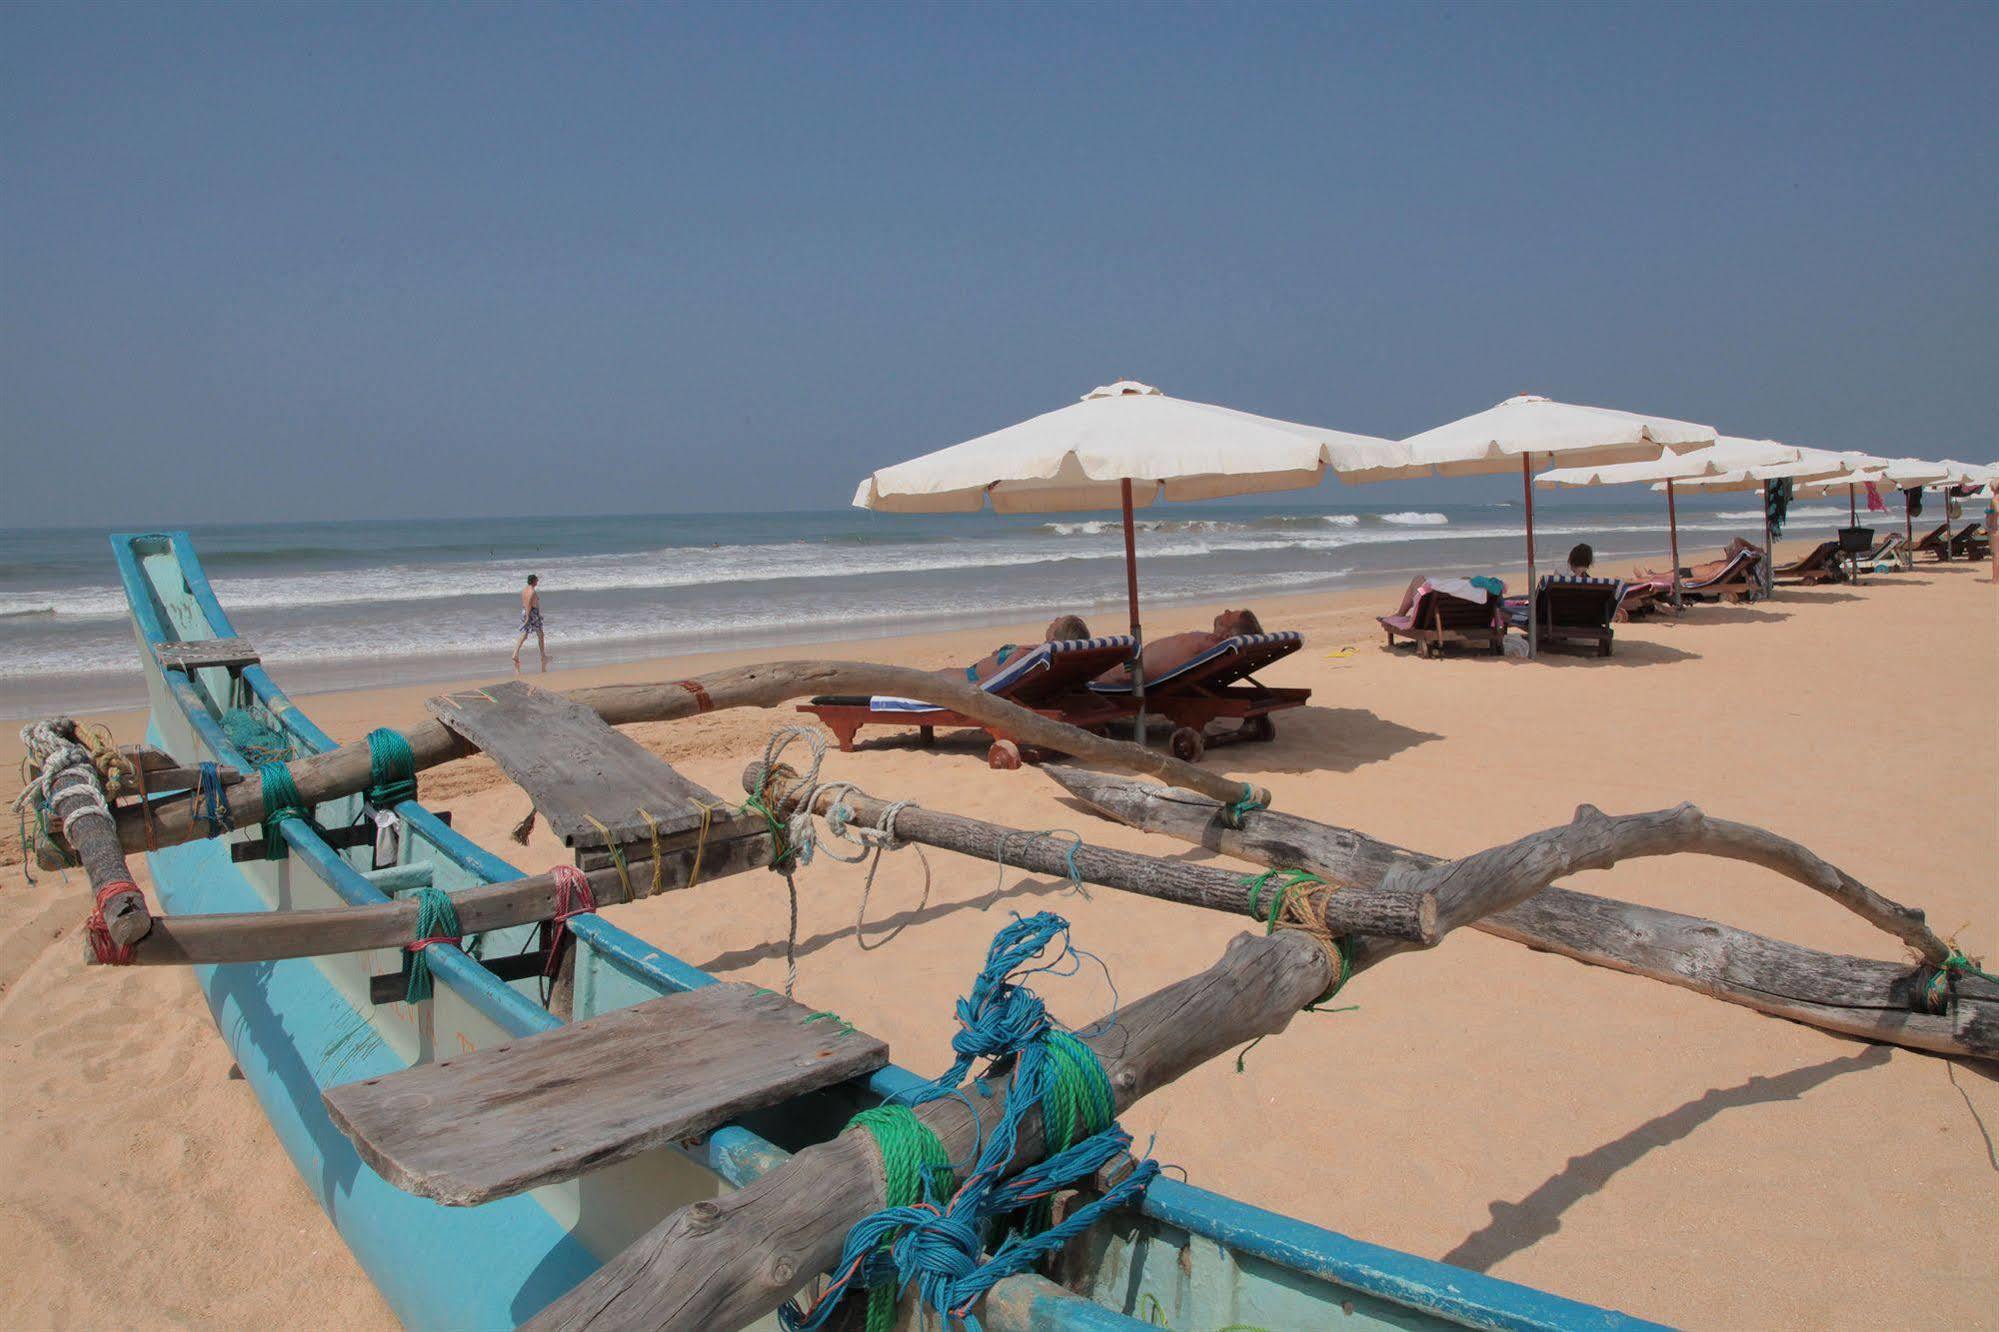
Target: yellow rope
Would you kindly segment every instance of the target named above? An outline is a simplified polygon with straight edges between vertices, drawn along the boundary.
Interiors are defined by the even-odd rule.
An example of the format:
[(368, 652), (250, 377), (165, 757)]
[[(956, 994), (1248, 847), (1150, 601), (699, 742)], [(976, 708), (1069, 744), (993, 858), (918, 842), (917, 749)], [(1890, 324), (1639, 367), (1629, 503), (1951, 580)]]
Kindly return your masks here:
[(662, 851), (658, 823), (646, 808), (640, 807), (638, 812), (648, 825), (652, 858), (652, 879), (650, 895), (659, 895), (663, 888), (663, 874)]
[(622, 848), (611, 835), (609, 828), (593, 816), (586, 813), (584, 817), (604, 838), (607, 849), (619, 874), (624, 893), (624, 901), (629, 902), (635, 900), (632, 883), (629, 874), (627, 862)]
[(732, 812), (725, 807), (696, 803), (701, 812), (701, 824), (699, 829), (692, 869), (687, 887), (692, 889), (699, 881), (707, 842), (714, 815), (718, 813), (728, 814)]
[(1337, 891), (1341, 885), (1301, 881), (1285, 886), (1275, 921), (1276, 928), (1293, 930), (1308, 936), (1325, 954), (1331, 970), (1332, 980), (1322, 999), (1337, 993), (1350, 976), (1350, 961), (1342, 945), (1343, 940), (1333, 935), (1326, 925), (1324, 899)]

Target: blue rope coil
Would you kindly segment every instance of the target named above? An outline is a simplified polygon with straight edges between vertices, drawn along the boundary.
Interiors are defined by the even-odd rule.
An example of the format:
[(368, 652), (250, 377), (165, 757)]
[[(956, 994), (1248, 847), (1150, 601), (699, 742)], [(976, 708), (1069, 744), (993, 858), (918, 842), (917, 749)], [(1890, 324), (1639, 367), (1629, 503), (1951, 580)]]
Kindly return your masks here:
[(401, 733), (389, 728), (377, 728), (366, 735), (370, 758), (370, 781), (363, 798), (370, 807), (379, 810), (390, 810), (400, 803), (418, 798), (414, 754), (407, 740)]
[[(999, 1281), (1032, 1268), (1095, 1224), (1102, 1216), (1135, 1200), (1158, 1174), (1158, 1164), (1148, 1159), (1111, 1188), (1052, 1227), (1015, 1229), (987, 1256), (997, 1219), (1023, 1212), (1041, 1213), (1054, 1192), (1089, 1178), (1130, 1149), (1131, 1136), (1114, 1122), (1113, 1091), (1096, 1053), (1076, 1036), (1053, 1026), (1042, 1001), (1024, 983), (1036, 973), (1073, 974), (1079, 955), (1068, 939), (1068, 922), (1044, 911), (1013, 922), (998, 932), (968, 995), (958, 999), (953, 1064), (941, 1077), (899, 1098), (916, 1105), (956, 1094), (978, 1060), (1013, 1060), (1010, 1091), (1002, 1114), (979, 1145), (973, 1168), (949, 1200), (883, 1208), (851, 1229), (831, 1281), (809, 1312), (788, 1304), (779, 1313), (789, 1332), (815, 1332), (825, 1326), (844, 1295), (855, 1286), (893, 1286), (899, 1298), (913, 1283), (923, 1304), (952, 1321), (979, 1332), (972, 1309)], [(1047, 1157), (1010, 1179), (1001, 1179), (1016, 1152), (1022, 1127), (1035, 1111), (1041, 1112)]]

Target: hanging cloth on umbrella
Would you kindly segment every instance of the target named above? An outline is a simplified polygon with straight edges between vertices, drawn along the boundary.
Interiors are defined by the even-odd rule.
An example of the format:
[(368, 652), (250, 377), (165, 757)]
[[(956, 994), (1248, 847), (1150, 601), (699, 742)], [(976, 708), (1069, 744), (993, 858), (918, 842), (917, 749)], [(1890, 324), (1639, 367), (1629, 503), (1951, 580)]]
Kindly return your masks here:
[(1922, 511), (1922, 486), (1904, 488), (1903, 493), (1907, 513), (1911, 518), (1920, 516)]
[(1870, 513), (1878, 512), (1887, 513), (1887, 507), (1880, 493), (1876, 482), (1870, 481), (1865, 484), (1868, 503), (1868, 509)]
[(1772, 539), (1781, 536), (1789, 505), (1793, 497), (1793, 482), (1791, 477), (1764, 481), (1764, 504), (1768, 526)]

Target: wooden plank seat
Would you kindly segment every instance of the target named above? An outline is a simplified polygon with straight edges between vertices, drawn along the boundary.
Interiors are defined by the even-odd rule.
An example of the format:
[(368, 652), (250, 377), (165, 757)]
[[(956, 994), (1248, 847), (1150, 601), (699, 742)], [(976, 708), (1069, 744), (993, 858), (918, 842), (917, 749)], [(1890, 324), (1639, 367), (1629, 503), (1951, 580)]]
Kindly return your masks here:
[(1407, 613), (1376, 617), (1387, 634), (1387, 644), (1391, 649), (1400, 637), (1416, 643), (1422, 656), (1442, 656), (1446, 644), (1485, 645), (1495, 655), (1502, 653), (1505, 628), (1499, 605), (1495, 601), (1477, 602), (1423, 586)]
[(528, 794), (536, 810), (587, 869), (596, 867), (612, 846), (649, 857), (655, 836), (663, 850), (677, 849), (698, 839), (740, 838), (765, 831), (763, 822), (726, 804), (607, 723), (591, 708), (522, 681), (431, 698), (425, 705), (432, 715), (491, 757)]
[[(996, 673), (977, 683), (984, 691), (1046, 716), (1087, 730), (1099, 728), (1123, 715), (1123, 708), (1089, 694), (1084, 685), (1130, 656), (1135, 641), (1127, 635), (1044, 642), (1009, 657)], [(916, 726), (924, 743), (932, 742), (937, 727), (985, 730), (995, 742), (1015, 739), (995, 732), (983, 722), (920, 700), (881, 695), (867, 696), (826, 695), (797, 706), (799, 711), (814, 715), (833, 732), (842, 751), (852, 751), (857, 731), (864, 725)]]
[(207, 668), (220, 668), (233, 671), (260, 663), (260, 656), (247, 640), (239, 637), (189, 640), (157, 641), (151, 646), (162, 667), (187, 672)]
[(883, 1068), (890, 1057), (886, 1043), (776, 994), (745, 983), (724, 983), (648, 1001), (538, 1034), (390, 1074), (330, 1088), (323, 1098), (331, 1119), (383, 1179), (403, 1190), (453, 1206), (472, 1206), (586, 1173), (669, 1143), (702, 1134), (744, 1114)]
[[(1196, 762), (1209, 744), (1236, 739), (1266, 741), (1275, 738), (1272, 712), (1304, 705), (1312, 695), (1309, 688), (1268, 686), (1255, 679), (1255, 673), (1303, 648), (1303, 635), (1293, 631), (1228, 636), (1184, 662), (1145, 681), (1145, 709), (1171, 719), (1175, 726), (1174, 753), (1186, 760)], [(1128, 678), (1092, 681), (1088, 687), (1093, 695), (1120, 703), (1128, 715), (1136, 713), (1136, 690)], [(1208, 730), (1212, 722), (1231, 717), (1243, 724), (1218, 736)]]

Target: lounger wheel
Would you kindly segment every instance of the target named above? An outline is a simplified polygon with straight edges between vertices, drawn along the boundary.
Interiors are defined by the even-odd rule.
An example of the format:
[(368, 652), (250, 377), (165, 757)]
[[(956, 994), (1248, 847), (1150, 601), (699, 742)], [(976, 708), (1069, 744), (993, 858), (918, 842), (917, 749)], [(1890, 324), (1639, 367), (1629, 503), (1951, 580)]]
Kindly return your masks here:
[(1022, 755), (1019, 747), (1014, 741), (1002, 739), (993, 743), (988, 752), (987, 759), (989, 768), (995, 770), (1018, 770), (1022, 764)]
[(1253, 742), (1268, 742), (1274, 740), (1275, 734), (1274, 721), (1267, 714), (1245, 718), (1241, 725), (1239, 733), (1242, 740)]
[(1199, 762), (1205, 753), (1206, 741), (1202, 732), (1194, 728), (1184, 726), (1175, 729), (1170, 738), (1170, 748), (1175, 757), (1190, 763)]

